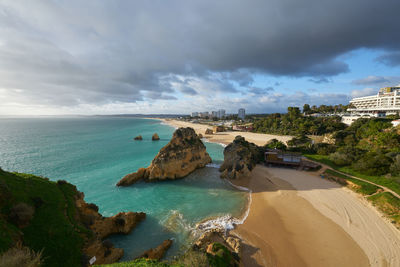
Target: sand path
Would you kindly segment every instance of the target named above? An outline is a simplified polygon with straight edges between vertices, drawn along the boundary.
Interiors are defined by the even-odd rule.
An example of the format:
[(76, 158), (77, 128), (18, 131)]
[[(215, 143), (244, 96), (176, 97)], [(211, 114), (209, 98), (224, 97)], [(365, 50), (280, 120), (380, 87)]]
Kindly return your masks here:
[(234, 182), (239, 185), (248, 187), (253, 190), (251, 208), (247, 220), (233, 231), (244, 239), (246, 243), (244, 247), (244, 266), (400, 266), (400, 235), (398, 230), (385, 220), (381, 216), (369, 203), (353, 192), (309, 173), (290, 169), (274, 168), (268, 168), (259, 165), (255, 168), (250, 179)]

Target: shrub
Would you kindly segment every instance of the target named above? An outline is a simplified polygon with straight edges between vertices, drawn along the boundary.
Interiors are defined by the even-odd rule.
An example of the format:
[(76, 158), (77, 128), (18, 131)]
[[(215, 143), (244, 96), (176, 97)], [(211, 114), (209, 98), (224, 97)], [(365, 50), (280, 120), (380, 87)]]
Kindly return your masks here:
[(26, 247), (15, 247), (10, 249), (4, 253), (0, 256), (0, 266), (15, 267), (39, 267), (42, 263), (42, 252), (35, 252), (30, 249)]
[(271, 149), (287, 150), (285, 149), (287, 148), (286, 145), (282, 142), (277, 140), (277, 139), (273, 139), (271, 140), (267, 143), (266, 148)]
[(316, 149), (317, 154), (322, 155), (328, 155), (335, 152), (337, 146), (325, 143), (320, 143), (315, 145), (314, 146), (315, 151)]
[(57, 183), (57, 185), (64, 185), (68, 183), (67, 181), (63, 180), (58, 180)]
[(337, 166), (342, 166), (351, 165), (354, 159), (351, 155), (339, 152), (336, 152), (329, 155), (329, 159), (335, 163), (333, 164), (339, 165)]
[(176, 264), (182, 266), (210, 267), (209, 261), (206, 254), (198, 251), (193, 250), (189, 250), (181, 257), (176, 261)]
[(125, 224), (125, 219), (121, 218), (116, 218), (114, 222), (117, 226), (124, 226)]
[(390, 170), (393, 175), (398, 175), (396, 176), (400, 175), (400, 155), (398, 155), (395, 157), (394, 158), (392, 165), (391, 163)]
[(34, 214), (34, 208), (30, 206), (25, 203), (19, 203), (17, 204), (11, 208), (9, 216), (11, 222), (15, 224), (19, 227), (24, 227), (28, 225)]
[(380, 175), (387, 174), (389, 171), (392, 160), (390, 158), (383, 154), (379, 152), (368, 152), (363, 155), (354, 165), (353, 163), (353, 168), (359, 171), (368, 175)]

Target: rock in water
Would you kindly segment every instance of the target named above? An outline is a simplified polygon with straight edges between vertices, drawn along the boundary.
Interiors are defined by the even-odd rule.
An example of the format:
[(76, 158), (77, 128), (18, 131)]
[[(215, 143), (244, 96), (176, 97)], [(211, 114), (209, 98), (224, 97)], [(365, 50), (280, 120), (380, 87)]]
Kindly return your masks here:
[(141, 135), (139, 135), (135, 137), (134, 140), (142, 140), (143, 139)]
[(158, 260), (162, 259), (166, 252), (171, 246), (173, 242), (172, 240), (168, 239), (169, 240), (162, 241), (164, 242), (157, 247), (153, 249), (151, 249), (145, 252), (140, 256), (137, 258), (145, 258), (153, 260)]
[(152, 137), (152, 140), (155, 141), (160, 140), (160, 138), (157, 133), (154, 133)]
[(219, 170), (221, 173), (221, 178), (225, 178), (234, 179), (244, 177), (249, 177), (250, 173), (257, 163), (262, 159), (263, 153), (263, 149), (252, 143), (247, 142), (244, 138), (240, 136), (236, 136), (233, 142), (227, 146), (224, 150), (224, 161)]
[(193, 129), (188, 127), (189, 128), (180, 128), (175, 131), (172, 138), (168, 144), (162, 148), (152, 162), (150, 166), (146, 168), (141, 168), (135, 173), (128, 174), (117, 183), (117, 186), (127, 186), (132, 184), (141, 179), (148, 181), (162, 180), (182, 178), (191, 173), (198, 168), (204, 167), (211, 162), (211, 158), (207, 152), (206, 148), (198, 136)]

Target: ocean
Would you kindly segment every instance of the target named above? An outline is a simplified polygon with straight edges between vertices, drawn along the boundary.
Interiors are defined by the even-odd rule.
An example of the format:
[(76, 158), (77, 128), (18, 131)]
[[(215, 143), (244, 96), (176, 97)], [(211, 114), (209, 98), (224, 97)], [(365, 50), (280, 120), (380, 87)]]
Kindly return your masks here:
[[(60, 117), (42, 118), (0, 118), (0, 167), (8, 171), (24, 172), (50, 178), (52, 180), (65, 180), (77, 186), (78, 190), (84, 192), (86, 201), (94, 203), (99, 206), (99, 211), (105, 216), (110, 216), (122, 211), (142, 211), (147, 213), (147, 218), (142, 222), (128, 235), (120, 235), (109, 238), (116, 247), (124, 248), (125, 254), (123, 260), (133, 259), (149, 248), (154, 248), (166, 239), (172, 238), (174, 242), (166, 257), (178, 255), (184, 251), (202, 231), (195, 226), (200, 222), (215, 219), (206, 223), (205, 227), (216, 224), (221, 224), (227, 227), (245, 211), (247, 199), (247, 193), (236, 190), (227, 182), (219, 178), (218, 165), (223, 161), (223, 147), (218, 144), (204, 142), (213, 161), (208, 167), (197, 170), (186, 178), (180, 180), (152, 183), (138, 183), (129, 187), (119, 188), (114, 185), (125, 175), (135, 171), (141, 167), (147, 167), (158, 152), (171, 138), (175, 129), (156, 120), (125, 117), (76, 117), (72, 118)], [(152, 133), (158, 133), (160, 141), (151, 141)], [(143, 141), (134, 141), (133, 138), (138, 135), (143, 135)]]

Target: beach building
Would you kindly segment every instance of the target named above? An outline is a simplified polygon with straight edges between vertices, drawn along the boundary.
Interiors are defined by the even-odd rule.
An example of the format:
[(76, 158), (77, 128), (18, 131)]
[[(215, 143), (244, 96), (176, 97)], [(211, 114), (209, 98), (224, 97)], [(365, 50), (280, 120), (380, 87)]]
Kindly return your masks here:
[(267, 165), (274, 166), (272, 165), (279, 166), (286, 166), (300, 168), (298, 169), (313, 170), (317, 169), (321, 166), (317, 164), (309, 161), (303, 160), (301, 153), (295, 152), (284, 151), (276, 149), (267, 149), (265, 153), (265, 164)]
[(366, 114), (370, 114), (378, 117), (393, 114), (400, 112), (400, 86), (393, 87), (385, 87), (380, 89), (377, 95), (353, 98), (349, 103), (354, 107), (347, 110), (354, 114), (359, 114), (361, 115)]
[(246, 119), (245, 118), (245, 109), (244, 108), (240, 108), (238, 111), (238, 118), (240, 118), (242, 120)]

